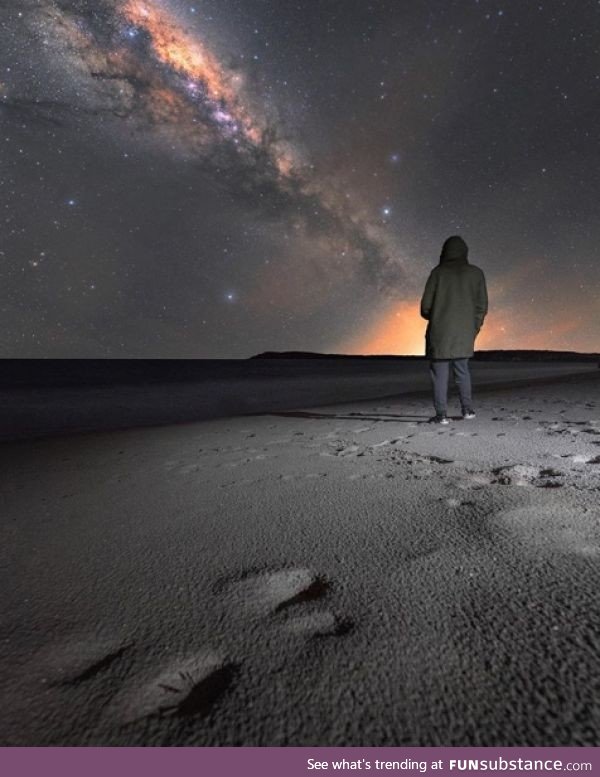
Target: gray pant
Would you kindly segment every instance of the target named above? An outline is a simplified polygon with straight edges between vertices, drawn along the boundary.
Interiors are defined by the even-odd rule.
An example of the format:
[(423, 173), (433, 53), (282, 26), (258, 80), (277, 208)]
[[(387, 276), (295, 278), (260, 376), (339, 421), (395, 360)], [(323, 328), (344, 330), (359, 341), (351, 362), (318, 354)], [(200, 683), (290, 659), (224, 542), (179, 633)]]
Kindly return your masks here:
[(471, 382), (468, 357), (463, 359), (437, 360), (430, 360), (430, 373), (433, 387), (435, 413), (445, 416), (447, 408), (447, 400), (450, 364), (452, 364), (454, 379), (458, 389), (461, 406), (463, 412), (471, 407)]

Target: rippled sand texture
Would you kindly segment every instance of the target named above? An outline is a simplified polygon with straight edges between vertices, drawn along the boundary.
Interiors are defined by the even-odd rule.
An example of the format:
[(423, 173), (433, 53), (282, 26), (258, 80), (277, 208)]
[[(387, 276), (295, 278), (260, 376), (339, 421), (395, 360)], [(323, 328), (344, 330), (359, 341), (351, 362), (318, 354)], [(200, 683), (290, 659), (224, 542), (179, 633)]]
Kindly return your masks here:
[(176, 426), (7, 443), (1, 448), (3, 479), (2, 546), (7, 585), (2, 587), (0, 664), (2, 744), (15, 745), (600, 745), (600, 376), (592, 373), (566, 381), (476, 394), (477, 419), (439, 427), (428, 424), (429, 399), (412, 397), (295, 410)]

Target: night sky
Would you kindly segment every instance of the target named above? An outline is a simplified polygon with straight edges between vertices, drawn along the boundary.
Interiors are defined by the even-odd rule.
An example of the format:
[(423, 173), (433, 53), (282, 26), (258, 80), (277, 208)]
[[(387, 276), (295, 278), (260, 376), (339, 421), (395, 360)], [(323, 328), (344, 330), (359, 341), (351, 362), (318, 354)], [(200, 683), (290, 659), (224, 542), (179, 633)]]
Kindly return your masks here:
[(241, 358), (266, 350), (305, 350), (354, 353), (424, 353), (424, 323), (417, 312), (420, 295), (446, 236), (460, 233), (469, 245), (469, 259), (486, 272), (491, 309), (476, 347), (600, 350), (600, 5), (596, 0), (190, 0), (0, 0), (0, 355), (4, 357), (134, 357)]

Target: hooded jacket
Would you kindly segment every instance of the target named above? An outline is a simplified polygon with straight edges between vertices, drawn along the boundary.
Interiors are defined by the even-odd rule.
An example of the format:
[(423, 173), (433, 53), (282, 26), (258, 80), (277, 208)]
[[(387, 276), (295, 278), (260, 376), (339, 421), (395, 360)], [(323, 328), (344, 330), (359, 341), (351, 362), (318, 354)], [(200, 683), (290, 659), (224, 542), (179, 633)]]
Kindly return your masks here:
[(430, 272), (421, 301), (421, 316), (429, 321), (426, 332), (426, 356), (432, 359), (448, 359), (469, 358), (473, 356), (475, 339), (482, 325), (488, 310), (488, 300), (485, 278), (482, 270), (467, 261), (468, 247), (460, 236), (452, 236), (446, 240), (443, 246), (439, 264)]

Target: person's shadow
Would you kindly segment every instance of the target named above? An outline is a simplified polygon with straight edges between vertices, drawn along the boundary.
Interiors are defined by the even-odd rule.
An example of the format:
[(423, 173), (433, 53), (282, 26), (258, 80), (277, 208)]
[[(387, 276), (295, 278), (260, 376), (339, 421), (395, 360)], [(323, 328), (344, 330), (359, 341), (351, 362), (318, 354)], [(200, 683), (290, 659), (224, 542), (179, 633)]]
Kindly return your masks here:
[(337, 419), (346, 420), (364, 420), (380, 422), (401, 423), (416, 423), (420, 424), (429, 423), (430, 416), (422, 415), (382, 413), (378, 414), (356, 413), (354, 412), (346, 414), (336, 413), (323, 413), (299, 411), (282, 411), (269, 413), (269, 415), (292, 418), (301, 418), (321, 420)]

